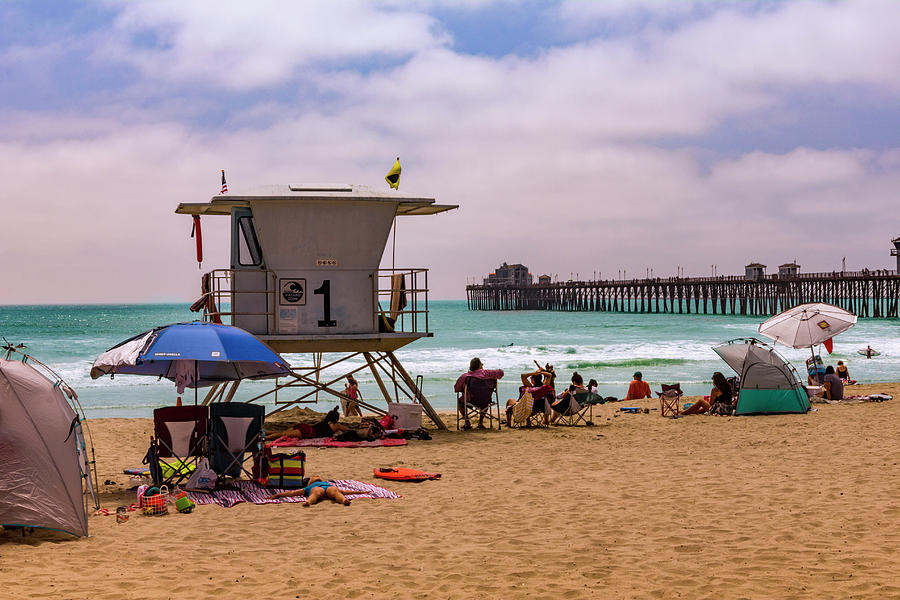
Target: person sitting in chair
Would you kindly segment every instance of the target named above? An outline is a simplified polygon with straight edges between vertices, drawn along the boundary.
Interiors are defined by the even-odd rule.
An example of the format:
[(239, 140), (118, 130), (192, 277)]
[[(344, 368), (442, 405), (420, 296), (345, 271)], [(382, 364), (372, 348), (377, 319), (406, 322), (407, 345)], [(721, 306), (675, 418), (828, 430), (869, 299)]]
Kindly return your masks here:
[[(505, 375), (502, 369), (492, 370), (488, 370), (484, 369), (481, 359), (475, 356), (470, 362), (468, 373), (463, 373), (457, 380), (454, 386), (454, 391), (459, 394), (466, 392), (466, 383), (468, 378), (499, 380)], [(477, 426), (479, 429), (484, 428), (483, 421), (486, 413), (490, 406), (490, 399), (487, 403), (475, 401), (470, 396), (464, 403), (461, 398), (458, 402), (458, 410), (460, 414), (465, 420), (464, 429), (471, 429), (471, 424), (465, 412), (465, 405), (466, 403), (477, 408), (479, 412), (479, 420)]]
[(681, 412), (682, 415), (699, 414), (707, 412), (718, 415), (728, 415), (732, 414), (733, 406), (733, 393), (731, 387), (723, 374), (719, 372), (715, 372), (712, 377), (714, 387), (711, 391), (709, 399), (701, 398), (689, 407)]
[(550, 422), (554, 425), (560, 418), (569, 414), (575, 394), (587, 391), (583, 384), (583, 378), (579, 373), (574, 372), (571, 378), (571, 384), (567, 390), (562, 394), (558, 400), (551, 405), (553, 412)]
[[(543, 413), (544, 426), (549, 425), (550, 411), (550, 404), (555, 395), (554, 383), (555, 379), (555, 372), (549, 363), (545, 368), (539, 368), (537, 371), (521, 374), (522, 385), (519, 389), (519, 400), (527, 391), (531, 394), (533, 401), (531, 414)], [(518, 400), (509, 399), (506, 406), (507, 424), (512, 425), (512, 416), (514, 408)]]

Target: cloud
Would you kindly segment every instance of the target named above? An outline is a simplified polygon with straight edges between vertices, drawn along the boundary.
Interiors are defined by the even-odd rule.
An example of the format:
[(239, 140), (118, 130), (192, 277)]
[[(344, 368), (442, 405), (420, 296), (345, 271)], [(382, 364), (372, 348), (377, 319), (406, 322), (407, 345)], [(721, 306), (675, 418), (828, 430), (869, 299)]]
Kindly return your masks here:
[[(852, 94), (865, 91), (868, 104), (881, 107), (897, 103), (900, 44), (891, 30), (900, 6), (892, 3), (782, 3), (749, 9), (702, 3), (696, 11), (645, 2), (641, 21), (610, 33), (597, 24), (632, 4), (563, 4), (560, 20), (573, 11), (602, 11), (576, 42), (542, 47), (526, 56), (469, 55), (454, 50), (443, 24), (414, 5), (354, 3), (287, 5), (267, 3), (250, 8), (161, 2), (118, 4), (112, 39), (92, 52), (96, 64), (125, 61), (137, 68), (137, 79), (92, 90), (90, 107), (50, 111), (0, 110), (0, 160), (9, 175), (0, 178), (0, 194), (8, 221), (17, 224), (4, 235), (15, 262), (29, 267), (4, 274), (3, 302), (192, 299), (199, 287), (188, 218), (172, 214), (178, 202), (203, 202), (217, 191), (219, 168), (227, 169), (232, 192), (256, 183), (349, 182), (379, 186), (397, 154), (404, 166), (401, 188), (462, 206), (451, 214), (399, 219), (397, 265), (432, 268), (429, 280), (435, 298), (460, 297), (467, 277), (482, 277), (502, 261), (526, 263), (536, 273), (633, 273), (706, 273), (716, 263), (720, 273), (738, 273), (750, 259), (776, 264), (797, 258), (806, 270), (829, 270), (846, 254), (849, 267), (889, 265), (891, 199), (900, 182), (900, 147), (866, 147), (852, 136), (831, 147), (816, 147), (795, 128), (778, 138), (785, 151), (766, 151), (747, 139), (730, 139), (726, 150), (703, 145), (708, 137), (727, 136), (730, 123), (769, 129), (772, 137), (803, 108), (792, 104), (800, 88), (819, 119), (861, 119)], [(203, 219), (208, 268), (227, 266), (227, 219)], [(818, 96), (836, 90), (843, 100), (823, 110)], [(282, 85), (297, 91), (268, 93)]]
[(121, 13), (116, 20), (112, 40), (99, 53), (106, 60), (127, 62), (140, 70), (144, 77), (163, 82), (198, 83), (208, 87), (239, 91), (283, 85), (298, 76), (299, 69), (352, 60), (370, 60), (373, 56), (404, 57), (426, 48), (446, 44), (446, 38), (435, 31), (435, 22), (429, 15), (400, 9), (386, 10), (373, 3), (342, 0), (327, 3), (262, 1), (227, 5), (209, 0), (186, 3), (170, 0), (155, 2), (135, 2), (121, 5)]

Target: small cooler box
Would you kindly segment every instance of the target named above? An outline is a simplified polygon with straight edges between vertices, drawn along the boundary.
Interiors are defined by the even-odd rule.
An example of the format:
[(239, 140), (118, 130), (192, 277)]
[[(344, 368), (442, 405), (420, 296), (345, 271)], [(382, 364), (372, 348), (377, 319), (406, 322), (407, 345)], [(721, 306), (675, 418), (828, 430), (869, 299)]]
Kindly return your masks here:
[(388, 403), (388, 412), (394, 420), (393, 427), (399, 429), (414, 430), (422, 427), (422, 405), (414, 403), (392, 403)]

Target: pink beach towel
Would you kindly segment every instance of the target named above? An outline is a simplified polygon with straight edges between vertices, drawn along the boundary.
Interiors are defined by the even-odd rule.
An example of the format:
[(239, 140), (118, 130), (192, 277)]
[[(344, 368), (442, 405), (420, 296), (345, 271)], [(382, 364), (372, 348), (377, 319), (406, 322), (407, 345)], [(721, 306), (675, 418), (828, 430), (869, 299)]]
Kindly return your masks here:
[(407, 445), (407, 440), (390, 438), (371, 441), (337, 441), (330, 437), (324, 438), (310, 438), (304, 439), (286, 436), (282, 436), (266, 444), (267, 447), (326, 447), (341, 448), (364, 447), (399, 446)]

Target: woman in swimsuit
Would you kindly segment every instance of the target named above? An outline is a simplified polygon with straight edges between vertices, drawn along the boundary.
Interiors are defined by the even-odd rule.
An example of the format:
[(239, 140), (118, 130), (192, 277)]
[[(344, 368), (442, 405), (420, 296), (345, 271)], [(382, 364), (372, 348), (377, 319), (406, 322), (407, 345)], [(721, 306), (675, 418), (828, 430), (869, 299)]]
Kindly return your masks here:
[(844, 364), (842, 360), (839, 360), (835, 369), (837, 376), (841, 379), (846, 380), (850, 380), (849, 373), (847, 366)]
[(713, 414), (731, 414), (733, 407), (733, 393), (731, 387), (723, 374), (719, 372), (715, 372), (712, 377), (714, 388), (712, 389), (708, 400), (701, 398), (681, 413), (682, 415), (699, 414), (709, 411)]
[(357, 416), (362, 417), (362, 413), (357, 400), (362, 398), (360, 391), (359, 393), (358, 383), (352, 375), (347, 376), (347, 383), (343, 392), (350, 400), (345, 401), (344, 410), (344, 416), (346, 417)]
[(301, 504), (305, 507), (308, 507), (319, 502), (324, 498), (330, 499), (337, 503), (343, 504), (347, 506), (351, 505), (351, 500), (345, 496), (364, 494), (369, 493), (366, 491), (359, 491), (339, 488), (334, 483), (316, 478), (313, 478), (306, 487), (296, 490), (278, 493), (268, 497), (272, 499), (299, 496), (304, 496), (308, 499)]

